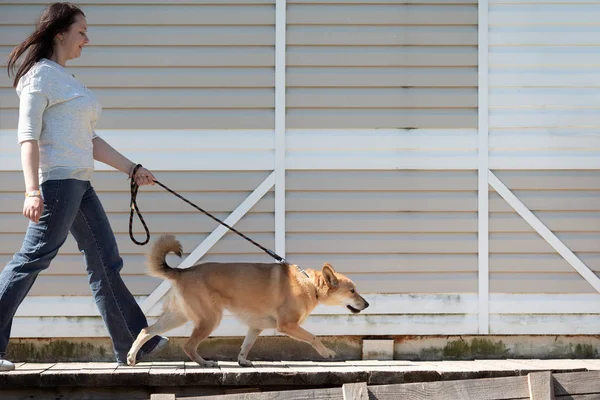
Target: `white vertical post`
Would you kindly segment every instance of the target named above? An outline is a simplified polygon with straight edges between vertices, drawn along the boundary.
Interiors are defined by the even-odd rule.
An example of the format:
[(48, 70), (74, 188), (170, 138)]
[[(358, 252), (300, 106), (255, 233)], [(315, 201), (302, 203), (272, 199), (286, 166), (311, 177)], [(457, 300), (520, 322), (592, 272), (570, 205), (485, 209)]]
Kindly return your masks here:
[(285, 257), (285, 199), (286, 192), (285, 185), (285, 179), (286, 171), (285, 160), (286, 146), (285, 142), (286, 122), (286, 12), (287, 0), (276, 0), (275, 43), (275, 252), (280, 256)]
[(479, 0), (478, 5), (478, 147), (479, 151), (478, 156), (478, 296), (478, 326), (479, 334), (489, 334), (489, 191), (488, 187), (489, 156), (488, 152), (489, 142), (489, 86), (488, 79), (489, 67), (488, 63), (489, 49), (488, 38), (489, 34), (488, 19), (489, 13), (488, 0)]

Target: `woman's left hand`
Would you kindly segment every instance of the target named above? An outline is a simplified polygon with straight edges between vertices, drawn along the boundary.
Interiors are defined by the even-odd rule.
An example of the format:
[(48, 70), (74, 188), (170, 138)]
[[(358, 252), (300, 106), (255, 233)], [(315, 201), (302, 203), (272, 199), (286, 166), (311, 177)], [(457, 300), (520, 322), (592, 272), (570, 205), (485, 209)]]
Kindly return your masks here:
[(140, 167), (137, 171), (134, 178), (136, 183), (138, 186), (151, 185), (155, 185), (155, 181), (154, 183), (155, 178), (154, 176), (150, 171), (143, 167)]

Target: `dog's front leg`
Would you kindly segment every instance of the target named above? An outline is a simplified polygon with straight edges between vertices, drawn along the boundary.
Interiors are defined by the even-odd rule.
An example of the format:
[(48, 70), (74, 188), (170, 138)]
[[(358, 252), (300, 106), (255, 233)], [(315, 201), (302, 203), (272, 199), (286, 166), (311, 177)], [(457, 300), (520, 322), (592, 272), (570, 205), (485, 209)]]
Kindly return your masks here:
[(241, 348), (240, 352), (238, 356), (238, 361), (239, 365), (243, 366), (248, 367), (252, 366), (252, 362), (246, 359), (248, 355), (255, 342), (262, 331), (261, 329), (249, 328)]
[(327, 358), (335, 358), (336, 353), (324, 346), (320, 340), (314, 335), (304, 329), (296, 323), (289, 323), (278, 326), (278, 330), (283, 333), (295, 339), (309, 343), (322, 357)]

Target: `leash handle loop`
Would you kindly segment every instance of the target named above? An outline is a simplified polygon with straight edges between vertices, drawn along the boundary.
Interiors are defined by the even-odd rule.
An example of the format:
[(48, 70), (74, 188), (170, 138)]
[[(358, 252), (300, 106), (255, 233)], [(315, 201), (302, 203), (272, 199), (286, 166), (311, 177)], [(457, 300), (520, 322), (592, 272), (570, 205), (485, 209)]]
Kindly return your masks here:
[[(150, 239), (150, 235), (149, 230), (145, 222), (137, 205), (137, 195), (139, 187), (135, 181), (135, 176), (139, 168), (143, 167), (141, 164), (137, 164), (134, 168), (130, 178), (130, 190), (131, 194), (130, 205), (129, 230), (129, 235), (132, 241), (136, 244), (142, 246), (148, 243)], [(138, 241), (134, 238), (132, 227), (134, 210), (145, 230), (146, 235), (146, 239), (142, 242)]]
[[(130, 185), (131, 196), (130, 205), (129, 234), (132, 241), (136, 244), (141, 246), (147, 244), (150, 239), (150, 235), (149, 230), (138, 208), (136, 200), (139, 187), (135, 182), (134, 178), (137, 171), (143, 165), (137, 164), (134, 168), (132, 173)], [(154, 180), (154, 182), (169, 192), (222, 225), (239, 235), (259, 248), (276, 260), (281, 263), (288, 264), (286, 260), (271, 250), (266, 248), (248, 237), (211, 214), (185, 198), (178, 193), (168, 187), (157, 180)], [(134, 211), (135, 211), (145, 230), (146, 238), (142, 243), (138, 241), (134, 238), (132, 230), (133, 217)]]

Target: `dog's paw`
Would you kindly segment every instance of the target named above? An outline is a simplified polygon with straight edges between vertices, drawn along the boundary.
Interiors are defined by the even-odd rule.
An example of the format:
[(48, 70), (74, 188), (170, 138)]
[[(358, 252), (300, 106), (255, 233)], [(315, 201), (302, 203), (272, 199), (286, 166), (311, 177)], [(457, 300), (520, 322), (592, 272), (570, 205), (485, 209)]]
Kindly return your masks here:
[(324, 350), (320, 352), (320, 355), (324, 358), (331, 359), (335, 358), (336, 354), (336, 352), (332, 350), (325, 348)]
[(218, 367), (218, 362), (216, 361), (203, 360), (200, 362), (201, 361), (197, 361), (200, 366), (206, 368), (214, 368)]
[(238, 356), (238, 360), (237, 360), (239, 365), (243, 367), (251, 367), (253, 366), (252, 362), (246, 359), (241, 357), (242, 356)]
[(130, 366), (134, 366), (136, 363), (136, 358), (135, 354), (129, 353), (128, 352), (127, 359), (127, 364)]

